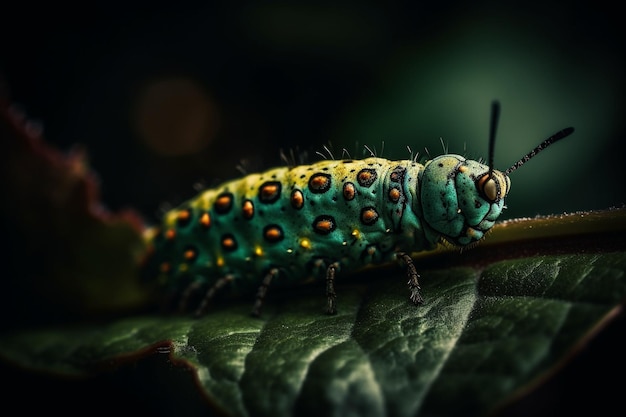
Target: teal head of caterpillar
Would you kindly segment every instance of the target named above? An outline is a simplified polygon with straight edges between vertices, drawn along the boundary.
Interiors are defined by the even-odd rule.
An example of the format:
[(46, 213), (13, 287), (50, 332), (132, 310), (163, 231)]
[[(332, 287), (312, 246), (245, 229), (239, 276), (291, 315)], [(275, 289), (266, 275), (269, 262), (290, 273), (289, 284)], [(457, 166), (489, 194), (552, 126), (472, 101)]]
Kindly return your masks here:
[(426, 163), (421, 183), (420, 201), (423, 211), (424, 223), (445, 241), (463, 247), (475, 244), (492, 228), (504, 208), (504, 199), (510, 189), (511, 183), (509, 177), (500, 171), (494, 170), (473, 160), (468, 160), (458, 155), (448, 155), (437, 156)]
[[(439, 156), (421, 165), (409, 160), (404, 165), (376, 158), (359, 161), (343, 160), (252, 174), (228, 185), (205, 191), (198, 197), (167, 214), (159, 233), (148, 239), (157, 253), (147, 261), (147, 275), (161, 279), (166, 287), (180, 295), (180, 306), (188, 305), (192, 294), (205, 291), (196, 313), (201, 315), (209, 300), (223, 287), (259, 286), (252, 314), (258, 315), (270, 282), (283, 281), (297, 253), (302, 254), (297, 262), (305, 262), (326, 273), (327, 312), (336, 313), (334, 283), (335, 275), (371, 261), (389, 259), (379, 255), (393, 251), (394, 258), (404, 260), (409, 278), (410, 300), (417, 305), (422, 302), (417, 272), (408, 252), (428, 250), (442, 240), (461, 247), (475, 245), (491, 229), (504, 208), (504, 200), (511, 187), (509, 174), (549, 145), (571, 134), (574, 128), (564, 129), (546, 140), (505, 171), (494, 170), (493, 159), (496, 127), (499, 114), (499, 103), (493, 102), (488, 164), (484, 164), (451, 154)], [(349, 252), (354, 244), (367, 249)], [(291, 236), (296, 236), (298, 243), (291, 243)], [(393, 207), (387, 217), (385, 208)]]
[(500, 111), (500, 104), (496, 100), (492, 104), (492, 110), (489, 143), (489, 156), (487, 165), (452, 154), (438, 156), (426, 163), (422, 182), (421, 201), (425, 223), (439, 235), (441, 240), (465, 248), (476, 245), (494, 225), (505, 207), (504, 200), (511, 188), (510, 174), (544, 149), (573, 133), (574, 127), (569, 127), (558, 132), (546, 139), (505, 171), (495, 170), (493, 164), (496, 132)]

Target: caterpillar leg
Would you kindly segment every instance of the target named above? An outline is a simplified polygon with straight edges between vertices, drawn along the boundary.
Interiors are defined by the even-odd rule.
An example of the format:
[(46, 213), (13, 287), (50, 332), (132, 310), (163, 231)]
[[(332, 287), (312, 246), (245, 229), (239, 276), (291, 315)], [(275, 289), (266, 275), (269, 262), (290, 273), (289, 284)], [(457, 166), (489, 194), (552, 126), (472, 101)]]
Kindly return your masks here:
[(326, 310), (327, 314), (333, 315), (337, 313), (336, 306), (336, 294), (334, 286), (334, 282), (336, 271), (338, 264), (334, 263), (329, 265), (326, 272), (326, 286), (327, 306)]
[(421, 288), (418, 281), (419, 276), (413, 262), (412, 258), (407, 254), (403, 252), (398, 252), (397, 255), (403, 260), (406, 265), (408, 278), (409, 276), (408, 286), (410, 293), (410, 299), (415, 305), (422, 304), (424, 300), (420, 293)]
[(179, 299), (178, 306), (178, 311), (181, 313), (187, 311), (187, 305), (192, 295), (198, 291), (201, 286), (201, 281), (193, 281), (188, 285), (182, 293)]
[(234, 279), (234, 275), (230, 274), (217, 280), (213, 286), (209, 288), (201, 302), (195, 312), (195, 316), (198, 317), (202, 315), (205, 311), (210, 301), (218, 290), (230, 282)]
[(260, 316), (263, 303), (265, 297), (267, 293), (268, 288), (271, 282), (274, 277), (278, 276), (279, 272), (278, 268), (272, 268), (265, 276), (262, 282), (257, 291), (256, 298), (251, 314), (256, 317)]

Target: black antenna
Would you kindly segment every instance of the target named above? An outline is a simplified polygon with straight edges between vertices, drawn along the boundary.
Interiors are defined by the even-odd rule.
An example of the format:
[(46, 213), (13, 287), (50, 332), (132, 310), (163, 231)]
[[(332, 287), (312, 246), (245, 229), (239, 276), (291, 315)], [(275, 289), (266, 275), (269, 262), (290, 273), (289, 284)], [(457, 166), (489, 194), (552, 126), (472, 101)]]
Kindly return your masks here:
[(495, 144), (495, 140), (497, 127), (499, 119), (500, 111), (500, 104), (497, 100), (492, 102), (491, 114), (491, 118), (489, 138), (489, 144), (488, 163), (489, 169), (488, 178), (491, 178), (492, 176), (494, 164), (493, 164)]
[[(529, 160), (543, 150), (552, 144), (570, 135), (574, 132), (574, 127), (568, 127), (556, 133), (544, 141), (523, 157), (504, 172), (505, 176), (509, 174), (513, 171), (520, 167)], [(490, 156), (491, 159), (491, 153)]]

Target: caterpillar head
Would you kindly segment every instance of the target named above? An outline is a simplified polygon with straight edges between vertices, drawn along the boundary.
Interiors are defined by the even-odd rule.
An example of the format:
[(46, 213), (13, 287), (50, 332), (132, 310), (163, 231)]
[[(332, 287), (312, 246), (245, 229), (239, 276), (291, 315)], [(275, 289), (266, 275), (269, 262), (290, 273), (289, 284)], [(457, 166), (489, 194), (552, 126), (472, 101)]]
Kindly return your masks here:
[(499, 102), (493, 102), (489, 147), (488, 166), (453, 154), (439, 156), (426, 163), (420, 182), (420, 199), (425, 223), (443, 239), (460, 246), (470, 245), (480, 240), (493, 226), (504, 208), (504, 199), (512, 187), (509, 174), (551, 144), (573, 133), (574, 129), (570, 127), (562, 130), (547, 139), (505, 171), (501, 171), (493, 169), (493, 155), (497, 122), (499, 115)]
[(509, 177), (500, 171), (492, 170), (487, 166), (472, 160), (468, 160), (458, 155), (442, 155), (426, 163), (421, 182), (421, 199), (425, 222), (445, 239), (455, 244), (464, 246), (480, 240), (488, 230), (492, 228), (504, 207), (504, 198), (510, 189), (511, 184)]

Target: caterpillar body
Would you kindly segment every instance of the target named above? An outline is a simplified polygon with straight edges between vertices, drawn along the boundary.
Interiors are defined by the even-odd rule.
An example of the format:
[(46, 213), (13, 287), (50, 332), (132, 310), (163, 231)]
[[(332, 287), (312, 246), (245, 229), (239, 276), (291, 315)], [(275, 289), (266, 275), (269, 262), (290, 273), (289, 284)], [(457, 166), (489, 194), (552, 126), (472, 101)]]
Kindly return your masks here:
[(421, 164), (412, 159), (394, 161), (376, 157), (362, 159), (324, 160), (308, 165), (274, 168), (262, 173), (251, 174), (204, 191), (165, 215), (161, 225), (149, 236), (150, 252), (144, 271), (150, 277), (156, 277), (168, 293), (175, 296), (182, 311), (196, 294), (202, 295), (195, 310), (198, 315), (202, 314), (215, 294), (226, 285), (239, 292), (257, 293), (251, 314), (259, 315), (269, 284), (304, 282), (308, 278), (326, 278), (327, 313), (336, 313), (335, 278), (337, 274), (356, 270), (372, 264), (401, 260), (406, 264), (411, 303), (419, 304), (423, 302), (418, 281), (419, 275), (408, 253), (434, 249), (442, 240), (465, 248), (475, 244), (492, 228), (504, 208), (504, 199), (511, 187), (509, 174), (550, 144), (571, 134), (574, 128), (564, 129), (547, 139), (506, 171), (493, 170), (493, 151), (500, 104), (493, 102), (488, 165), (453, 154), (441, 155)]

